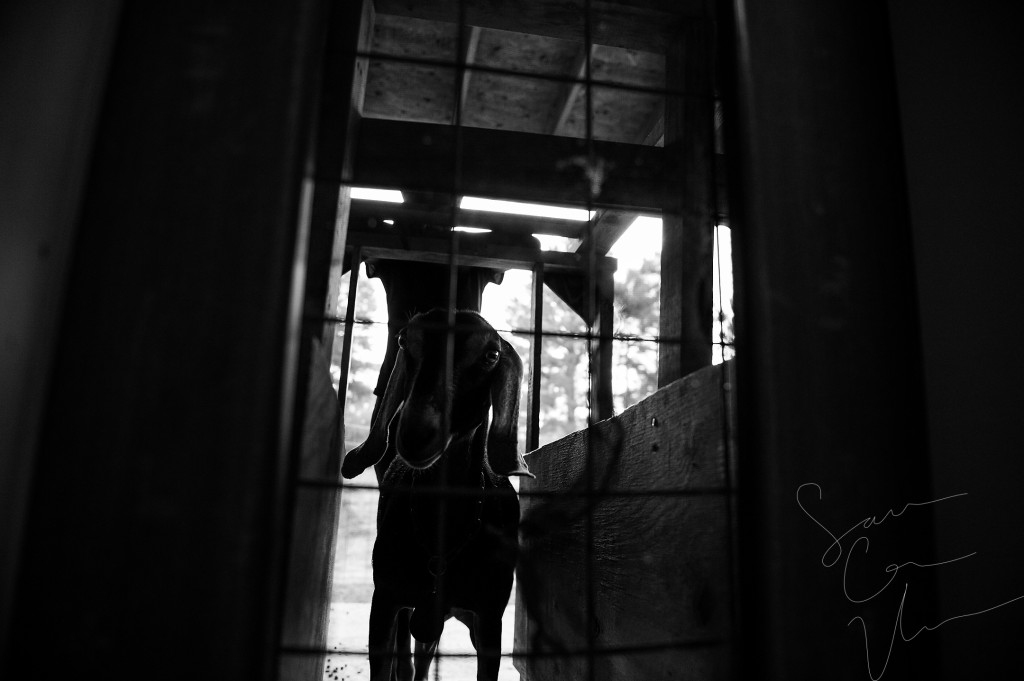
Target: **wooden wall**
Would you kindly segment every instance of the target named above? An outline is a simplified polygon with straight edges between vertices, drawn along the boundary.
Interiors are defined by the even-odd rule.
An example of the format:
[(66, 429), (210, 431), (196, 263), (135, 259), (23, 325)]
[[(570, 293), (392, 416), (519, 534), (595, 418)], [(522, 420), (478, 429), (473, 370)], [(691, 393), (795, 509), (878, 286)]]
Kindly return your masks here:
[[(732, 570), (730, 561), (732, 445), (725, 440), (732, 407), (730, 364), (707, 367), (672, 383), (621, 414), (534, 451), (526, 458), (536, 480), (524, 479), (521, 486), (523, 550), (518, 575), (516, 650), (528, 656), (515, 659), (524, 681), (691, 679), (697, 681), (729, 678), (733, 628)], [(589, 676), (587, 650), (593, 650), (594, 676)]]

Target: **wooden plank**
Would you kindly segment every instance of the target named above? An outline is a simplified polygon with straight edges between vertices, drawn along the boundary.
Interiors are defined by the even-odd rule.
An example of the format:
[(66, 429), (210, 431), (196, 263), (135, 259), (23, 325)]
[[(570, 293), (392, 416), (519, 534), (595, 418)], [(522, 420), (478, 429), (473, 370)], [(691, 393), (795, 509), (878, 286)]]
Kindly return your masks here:
[[(498, 244), (477, 244), (472, 242), (468, 235), (463, 235), (458, 254), (459, 264), (510, 269), (533, 269), (535, 263), (542, 263), (547, 271), (583, 272), (588, 265), (586, 259), (579, 254), (528, 249)], [(353, 234), (348, 247), (360, 247), (364, 259), (376, 258), (439, 263), (448, 263), (451, 258), (451, 248), (446, 240), (420, 237), (406, 238), (396, 235)], [(597, 270), (615, 271), (617, 263), (615, 258), (603, 257), (596, 261)]]
[(671, 341), (659, 345), (658, 383), (664, 385), (712, 363), (712, 240), (715, 218), (714, 193), (714, 104), (712, 84), (713, 53), (712, 28), (709, 22), (694, 21), (686, 25), (679, 41), (670, 48), (666, 60), (666, 79), (671, 88), (685, 89), (687, 97), (669, 97), (666, 102), (665, 133), (665, 152), (673, 167), (678, 169), (672, 203), (663, 215), (663, 239), (661, 261), (662, 281), (660, 305), (660, 336)]
[[(696, 16), (706, 11), (706, 0), (659, 1), (655, 2), (593, 0), (590, 4), (593, 13), (592, 42), (617, 47), (662, 53), (670, 42), (672, 26), (682, 18)], [(525, 3), (511, 3), (504, 0), (467, 0), (465, 19), (471, 25), (584, 42), (584, 0), (542, 0)], [(458, 21), (458, 0), (375, 0), (379, 13), (454, 23)]]
[[(467, 127), (461, 129), (463, 155), (459, 189), (461, 193), (491, 197), (579, 206), (587, 206), (592, 189), (592, 177), (587, 177), (588, 159), (582, 140), (555, 136)], [(352, 184), (455, 193), (454, 156), (456, 129), (451, 126), (364, 118), (361, 124)], [(593, 141), (596, 164), (591, 170), (600, 174), (599, 191), (593, 198), (594, 205), (632, 209), (645, 212), (660, 211), (666, 199), (666, 171), (662, 149), (630, 144)]]
[[(709, 367), (665, 387), (621, 414), (528, 454), (527, 462), (537, 479), (521, 481), (523, 543), (518, 573), (516, 651), (544, 656), (516, 658), (516, 666), (528, 681), (652, 679), (687, 679), (695, 681), (727, 678), (732, 648), (729, 496), (727, 453), (735, 450), (723, 440), (725, 418), (732, 409), (731, 392), (722, 390), (729, 373), (729, 364)], [(557, 652), (585, 650), (589, 632), (596, 651), (592, 678), (588, 676), (587, 656), (560, 656)], [(564, 493), (560, 496), (529, 496), (529, 492)], [(587, 595), (587, 579), (593, 583), (593, 602)], [(636, 652), (604, 652), (634, 648)], [(597, 496), (580, 496), (589, 490)]]

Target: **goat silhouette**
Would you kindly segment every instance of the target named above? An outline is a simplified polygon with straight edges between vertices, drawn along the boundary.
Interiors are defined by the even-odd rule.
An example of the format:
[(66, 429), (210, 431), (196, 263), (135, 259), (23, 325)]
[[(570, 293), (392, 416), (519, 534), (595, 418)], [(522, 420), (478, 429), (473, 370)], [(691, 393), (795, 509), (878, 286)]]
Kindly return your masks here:
[[(413, 317), (399, 335), (399, 353), (380, 408), (367, 440), (347, 454), (342, 475), (353, 477), (378, 461), (392, 459), (382, 479), (373, 560), (374, 591), (369, 624), (369, 655), (372, 681), (425, 679), (446, 619), (455, 616), (467, 626), (478, 657), (478, 679), (496, 680), (500, 660), (501, 618), (509, 598), (518, 552), (519, 501), (507, 476), (530, 474), (518, 449), (517, 422), (522, 363), (514, 349), (477, 312), (436, 309)], [(411, 668), (406, 650), (409, 632), (416, 640), (415, 668)]]

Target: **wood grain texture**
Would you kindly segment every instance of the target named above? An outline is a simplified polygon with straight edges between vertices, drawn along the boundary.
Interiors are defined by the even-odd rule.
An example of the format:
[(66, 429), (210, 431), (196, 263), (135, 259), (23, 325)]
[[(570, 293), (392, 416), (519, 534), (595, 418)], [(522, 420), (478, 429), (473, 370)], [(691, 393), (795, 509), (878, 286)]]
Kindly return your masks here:
[[(640, 3), (633, 0), (603, 1), (590, 2), (592, 40), (598, 44), (662, 52), (671, 41), (670, 25), (682, 17), (695, 15), (706, 10), (706, 0), (678, 0)], [(544, 0), (540, 2), (512, 3), (501, 0), (473, 0), (466, 3), (465, 22), (470, 25), (559, 38), (580, 42), (584, 39), (585, 7), (583, 0)], [(376, 0), (377, 9), (380, 13), (454, 23), (460, 19), (457, 0), (434, 0), (427, 2), (416, 0)]]
[[(539, 657), (518, 657), (517, 666), (526, 681), (588, 679), (588, 656), (566, 654), (594, 649), (594, 679), (714, 679), (727, 677), (731, 632), (728, 472), (724, 420), (731, 405), (731, 392), (723, 389), (730, 367), (724, 364), (705, 369), (673, 383), (619, 415), (532, 452), (526, 459), (537, 479), (522, 481), (523, 543), (518, 579), (516, 649), (521, 653), (542, 653)], [(564, 492), (556, 496), (529, 496), (530, 492)]]

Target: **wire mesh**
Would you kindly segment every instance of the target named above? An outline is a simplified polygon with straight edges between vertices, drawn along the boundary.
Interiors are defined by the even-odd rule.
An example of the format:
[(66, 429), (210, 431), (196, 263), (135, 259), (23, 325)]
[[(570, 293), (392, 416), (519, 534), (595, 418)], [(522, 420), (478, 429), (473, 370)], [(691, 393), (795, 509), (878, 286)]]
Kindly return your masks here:
[[(446, 217), (440, 229), (410, 230), (404, 209), (394, 208), (396, 225), (372, 217), (368, 230), (348, 228), (348, 241), (335, 257), (347, 263), (336, 310), (320, 318), (334, 337), (332, 375), (344, 416), (347, 452), (366, 440), (390, 366), (383, 347), (407, 318), (394, 319), (394, 302), (366, 265), (384, 261), (434, 264), (433, 276), (444, 277), (448, 320), (443, 378), (447, 392), (455, 388), (455, 317), (465, 268), (491, 267), (504, 272), (503, 289), (515, 278), (528, 290), (503, 297), (508, 317), (491, 321), (527, 365), (520, 400), (519, 436), (529, 452), (576, 438), (582, 460), (578, 476), (553, 489), (530, 483), (515, 486), (523, 507), (516, 586), (504, 620), (500, 678), (517, 678), (518, 670), (531, 669), (530, 679), (571, 670), (577, 679), (627, 678), (628, 660), (691, 651), (719, 651), (731, 645), (731, 624), (711, 635), (665, 636), (624, 643), (609, 640), (600, 621), (608, 548), (603, 542), (609, 504), (634, 504), (644, 508), (653, 501), (690, 500), (695, 520), (716, 513), (731, 532), (731, 500), (735, 492), (729, 371), (716, 373), (722, 413), (717, 454), (723, 475), (712, 483), (670, 480), (636, 489), (624, 481), (620, 468), (636, 438), (611, 416), (642, 405), (660, 386), (656, 363), (661, 346), (684, 346), (688, 338), (664, 332), (663, 315), (690, 314), (689, 310), (665, 310), (657, 293), (676, 265), (662, 258), (660, 244), (636, 228), (640, 244), (626, 250), (630, 230), (619, 230), (618, 262), (627, 263), (629, 276), (615, 276), (608, 243), (601, 243), (608, 215), (622, 207), (606, 201), (602, 189), (613, 173), (595, 143), (610, 140), (660, 147), (665, 143), (666, 102), (705, 97), (668, 78), (653, 54), (634, 50), (624, 67), (608, 57), (611, 47), (594, 43), (594, 35), (609, 36), (611, 17), (587, 0), (572, 3), (578, 23), (574, 48), (537, 68), (511, 67), (488, 58), (487, 45), (496, 38), (469, 22), (477, 4), (460, 0), (429, 51), (382, 40), (351, 55), (374, 69), (415, 70), (429, 87), (431, 79), (447, 80), (450, 118), (435, 121), (452, 127), (444, 194), (435, 195), (432, 215)], [(515, 87), (560, 93), (543, 123), (521, 123), (523, 131), (542, 124), (545, 133), (580, 139), (579, 155), (565, 161), (584, 177), (572, 202), (590, 212), (573, 242), (573, 266), (538, 247), (524, 260), (518, 240), (482, 250), (473, 236), (454, 230), (468, 214), (458, 205), (464, 186), (465, 129), (487, 124), (466, 104), (483, 80), (490, 97)], [(331, 628), (323, 648), (281, 643), (280, 658), (320, 657), (323, 679), (369, 678), (365, 633), (370, 614), (369, 554), (375, 532), (374, 514), (381, 487), (372, 467), (351, 482), (305, 474), (295, 482), (301, 490), (341, 495), (340, 519), (332, 547), (336, 557), (331, 600)], [(716, 364), (733, 357), (729, 229), (713, 228), (708, 266), (713, 312), (706, 321), (708, 361)], [(546, 622), (551, 594), (542, 587), (551, 556), (543, 552), (555, 542), (577, 557), (582, 607), (575, 637)], [(451, 620), (432, 664), (433, 678), (476, 678), (476, 655), (468, 637), (453, 639), (449, 630), (464, 630)], [(499, 497), (498, 489), (469, 489), (443, 480), (422, 494), (444, 500)], [(621, 100), (661, 112), (627, 130), (618, 127), (610, 106)], [(363, 640), (334, 626), (343, 620), (362, 625)], [(400, 244), (386, 247), (364, 235), (375, 230)], [(720, 216), (721, 206), (712, 181), (708, 212)], [(693, 678), (718, 676), (704, 657)], [(385, 31), (399, 31), (402, 23), (382, 14)], [(731, 539), (724, 536), (725, 568), (731, 573)], [(564, 167), (537, 170), (558, 183)], [(446, 544), (442, 519), (437, 528), (437, 544)], [(362, 571), (351, 569), (354, 555), (361, 555)], [(413, 245), (423, 236), (432, 239), (428, 248)], [(451, 11), (453, 3), (426, 3)], [(398, 652), (395, 661), (408, 662), (408, 653)], [(649, 454), (657, 458), (660, 446), (655, 442)], [(477, 293), (496, 290), (484, 283)], [(664, 215), (678, 209), (665, 204)]]

